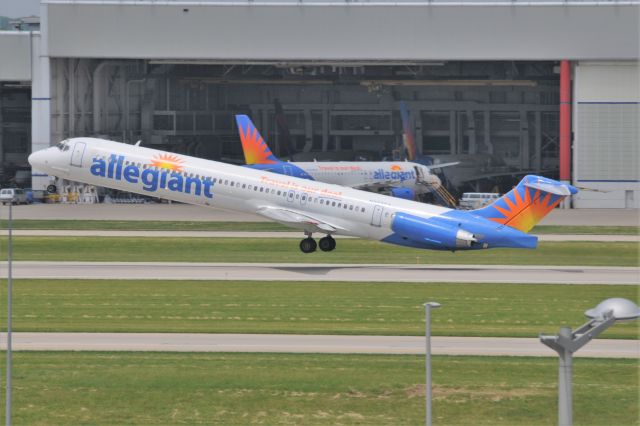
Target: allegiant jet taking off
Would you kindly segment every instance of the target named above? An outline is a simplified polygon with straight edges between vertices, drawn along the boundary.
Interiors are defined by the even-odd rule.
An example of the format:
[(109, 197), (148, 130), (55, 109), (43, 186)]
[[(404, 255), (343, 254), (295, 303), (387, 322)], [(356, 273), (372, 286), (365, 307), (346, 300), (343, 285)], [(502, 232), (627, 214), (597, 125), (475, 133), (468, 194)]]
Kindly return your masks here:
[[(429, 167), (416, 163), (399, 161), (395, 162), (348, 162), (344, 161), (334, 162), (284, 162), (275, 157), (261, 135), (248, 116), (244, 115), (236, 115), (236, 120), (244, 153), (246, 164), (252, 168), (307, 179), (320, 181), (375, 192), (388, 194), (398, 198), (413, 200), (419, 195), (437, 191), (441, 185), (440, 179), (430, 172)], [(439, 167), (454, 165), (458, 163), (451, 163)]]
[(331, 251), (337, 246), (331, 235), (347, 235), (417, 248), (443, 250), (472, 250), (502, 247), (536, 248), (537, 238), (526, 233), (564, 198), (578, 191), (574, 187), (539, 176), (527, 176), (510, 192), (490, 206), (474, 211), (459, 211), (334, 185), (266, 172), (127, 144), (92, 138), (73, 138), (30, 155), (29, 161), (35, 172), (43, 172), (70, 180), (193, 204), (256, 214), (303, 231), (307, 237), (300, 242), (300, 249), (306, 253), (314, 252), (318, 246), (311, 233), (326, 234), (319, 241), (320, 250)]

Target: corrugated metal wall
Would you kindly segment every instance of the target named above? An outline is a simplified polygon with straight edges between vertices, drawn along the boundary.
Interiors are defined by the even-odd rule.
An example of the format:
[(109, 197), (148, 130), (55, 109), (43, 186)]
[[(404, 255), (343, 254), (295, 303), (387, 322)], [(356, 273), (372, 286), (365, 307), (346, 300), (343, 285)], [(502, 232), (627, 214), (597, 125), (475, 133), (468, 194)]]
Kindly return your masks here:
[(578, 186), (590, 188), (604, 192), (582, 191), (575, 199), (575, 207), (640, 207), (640, 101), (639, 68), (637, 62), (620, 62), (618, 63), (581, 63), (576, 66), (574, 90), (575, 95), (574, 128), (574, 178)]

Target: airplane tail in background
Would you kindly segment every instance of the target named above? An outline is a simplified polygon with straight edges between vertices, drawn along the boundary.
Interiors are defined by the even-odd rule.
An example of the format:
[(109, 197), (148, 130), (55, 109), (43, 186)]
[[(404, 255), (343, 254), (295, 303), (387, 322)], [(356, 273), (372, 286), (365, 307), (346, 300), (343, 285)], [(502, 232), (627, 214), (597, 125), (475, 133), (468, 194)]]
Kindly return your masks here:
[(246, 162), (247, 165), (262, 164), (276, 164), (281, 162), (273, 154), (255, 126), (247, 115), (236, 115), (236, 120)]
[(402, 121), (403, 129), (403, 141), (405, 149), (407, 153), (407, 159), (410, 161), (414, 161), (417, 156), (417, 152), (414, 137), (411, 126), (411, 123), (408, 110), (404, 101), (400, 101), (400, 109)]
[(536, 175), (526, 175), (514, 189), (490, 205), (472, 212), (474, 214), (519, 230), (525, 232), (529, 231), (567, 196), (578, 193), (578, 189), (570, 185)]
[(293, 161), (293, 156), (296, 151), (292, 141), (286, 116), (282, 106), (278, 98), (274, 99), (275, 119), (277, 130), (277, 141), (276, 152), (279, 152), (279, 155), (284, 155), (289, 157), (290, 161)]

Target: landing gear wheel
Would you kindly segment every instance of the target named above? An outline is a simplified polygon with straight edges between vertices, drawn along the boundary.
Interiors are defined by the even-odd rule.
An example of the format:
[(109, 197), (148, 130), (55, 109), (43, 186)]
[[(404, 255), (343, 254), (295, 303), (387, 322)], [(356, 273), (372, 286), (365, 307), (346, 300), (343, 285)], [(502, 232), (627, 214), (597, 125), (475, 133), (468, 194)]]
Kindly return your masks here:
[(319, 246), (321, 250), (326, 252), (334, 250), (336, 246), (336, 241), (329, 235), (327, 235), (327, 236), (320, 239), (319, 242)]
[(47, 192), (53, 194), (51, 193), (55, 193), (57, 191), (57, 187), (54, 185), (52, 184), (47, 186)]
[(300, 250), (304, 253), (311, 253), (317, 250), (317, 244), (316, 242), (313, 238), (309, 237), (304, 239), (300, 242)]

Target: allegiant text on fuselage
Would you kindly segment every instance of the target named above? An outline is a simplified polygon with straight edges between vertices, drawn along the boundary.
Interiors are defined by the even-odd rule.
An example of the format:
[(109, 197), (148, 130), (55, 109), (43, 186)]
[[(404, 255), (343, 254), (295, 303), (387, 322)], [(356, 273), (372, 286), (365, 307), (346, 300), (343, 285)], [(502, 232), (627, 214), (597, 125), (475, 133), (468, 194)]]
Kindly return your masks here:
[(90, 168), (91, 175), (120, 181), (121, 180), (134, 184), (141, 182), (144, 191), (155, 192), (159, 189), (165, 189), (170, 191), (196, 195), (208, 198), (213, 198), (212, 189), (214, 182), (209, 178), (188, 176), (169, 169), (159, 168), (141, 168), (135, 163), (125, 165), (125, 157), (122, 155), (117, 156), (112, 154), (107, 161), (98, 157), (93, 159), (93, 163)]
[(374, 171), (373, 176), (374, 179), (385, 180), (398, 180), (402, 182), (409, 179), (416, 179), (415, 171), (386, 171), (382, 169), (377, 169), (379, 170)]

